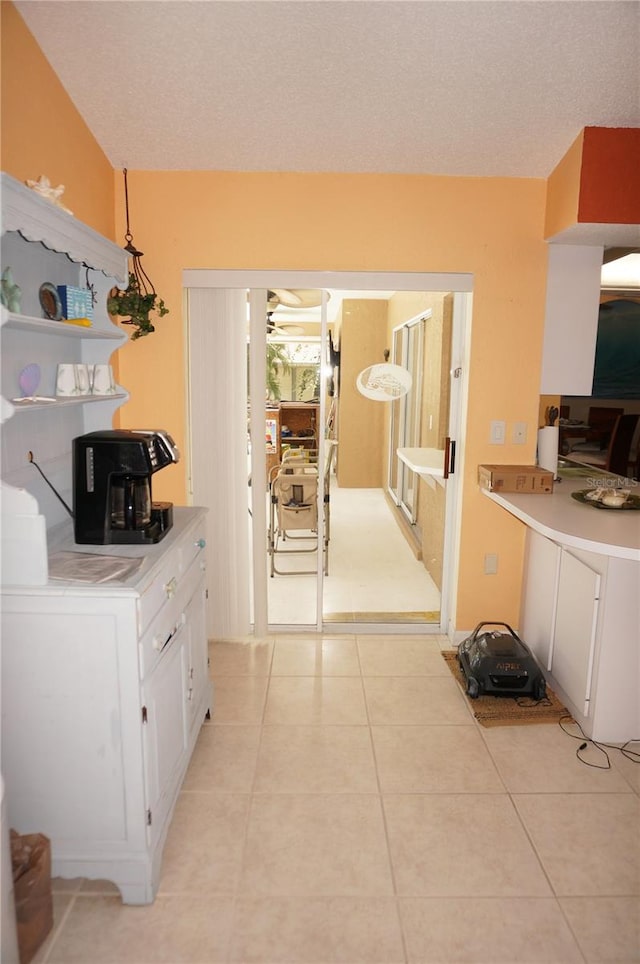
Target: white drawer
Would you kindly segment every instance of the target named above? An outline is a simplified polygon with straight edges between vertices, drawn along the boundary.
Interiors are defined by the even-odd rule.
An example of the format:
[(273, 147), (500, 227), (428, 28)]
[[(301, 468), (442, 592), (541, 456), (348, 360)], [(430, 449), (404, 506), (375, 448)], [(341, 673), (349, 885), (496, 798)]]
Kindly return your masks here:
[(205, 531), (205, 525), (204, 520), (190, 527), (179, 547), (180, 557), (179, 566), (181, 577), (186, 573), (197, 556), (204, 556), (204, 551), (206, 546)]
[(165, 603), (139, 641), (139, 653), (140, 679), (146, 678), (162, 656), (163, 652), (177, 635), (185, 624), (185, 613), (192, 598), (200, 583), (198, 576), (194, 573), (193, 578), (185, 579), (174, 595)]
[(163, 606), (174, 598), (180, 589), (181, 582), (189, 570), (194, 560), (201, 554), (204, 562), (204, 552), (205, 542), (203, 533), (204, 523), (197, 521), (188, 527), (178, 542), (174, 545), (143, 591), (138, 602), (138, 632), (140, 636), (144, 634), (151, 621)]

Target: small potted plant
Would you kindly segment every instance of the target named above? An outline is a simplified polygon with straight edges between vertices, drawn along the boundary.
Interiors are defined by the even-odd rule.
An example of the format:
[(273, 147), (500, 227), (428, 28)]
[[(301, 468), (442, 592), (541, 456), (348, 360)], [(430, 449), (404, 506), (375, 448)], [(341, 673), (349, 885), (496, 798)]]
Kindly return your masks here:
[(107, 302), (107, 309), (109, 314), (122, 317), (122, 324), (129, 324), (137, 327), (132, 336), (133, 341), (156, 330), (149, 315), (154, 311), (159, 318), (169, 313), (162, 298), (157, 295), (155, 290), (145, 291), (141, 286), (135, 274), (130, 272), (128, 287), (124, 290), (112, 289)]

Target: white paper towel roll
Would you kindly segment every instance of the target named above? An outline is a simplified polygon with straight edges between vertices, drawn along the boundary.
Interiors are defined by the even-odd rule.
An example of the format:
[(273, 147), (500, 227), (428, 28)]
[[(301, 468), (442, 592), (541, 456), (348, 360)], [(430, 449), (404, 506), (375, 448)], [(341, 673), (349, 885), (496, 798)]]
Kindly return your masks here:
[(559, 428), (556, 426), (546, 426), (538, 429), (538, 465), (543, 468), (553, 473), (554, 479), (557, 474), (559, 438)]

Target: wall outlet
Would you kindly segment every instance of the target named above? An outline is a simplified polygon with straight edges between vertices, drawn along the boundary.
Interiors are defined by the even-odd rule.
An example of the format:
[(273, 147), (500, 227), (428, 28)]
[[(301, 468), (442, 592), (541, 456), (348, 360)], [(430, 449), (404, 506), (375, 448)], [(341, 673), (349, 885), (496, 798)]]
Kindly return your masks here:
[(506, 424), (504, 420), (491, 420), (490, 435), (490, 444), (504, 444), (505, 440)]
[(485, 574), (497, 574), (498, 568), (498, 555), (495, 553), (487, 553), (484, 557), (484, 570)]
[(512, 442), (516, 444), (525, 444), (527, 436), (527, 422), (516, 422), (513, 424), (512, 435)]

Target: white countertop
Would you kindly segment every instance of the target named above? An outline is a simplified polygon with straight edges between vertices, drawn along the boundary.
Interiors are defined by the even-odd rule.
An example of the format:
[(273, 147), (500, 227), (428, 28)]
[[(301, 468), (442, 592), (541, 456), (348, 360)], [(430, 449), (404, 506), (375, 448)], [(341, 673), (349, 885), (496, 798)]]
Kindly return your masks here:
[(444, 484), (444, 473), (445, 451), (439, 449), (423, 447), (397, 448), (398, 458), (413, 471), (422, 476), (434, 477), (440, 484)]
[[(485, 495), (534, 530), (561, 545), (616, 557), (640, 561), (640, 511), (617, 509), (601, 509), (580, 503), (571, 497), (571, 493), (588, 488), (587, 480), (583, 478), (556, 480), (552, 494), (528, 494), (508, 493), (500, 494), (483, 489)], [(630, 485), (631, 493), (640, 495), (640, 488)]]
[(83, 545), (74, 542), (72, 524), (70, 520), (48, 533), (49, 558), (58, 551), (122, 558), (128, 560), (141, 560), (141, 566), (134, 574), (122, 580), (115, 579), (102, 583), (66, 581), (50, 578), (45, 585), (3, 585), (0, 590), (3, 595), (67, 595), (72, 594), (127, 595), (138, 594), (156, 568), (194, 520), (204, 516), (206, 508), (173, 506), (173, 526), (158, 543), (144, 544)]

